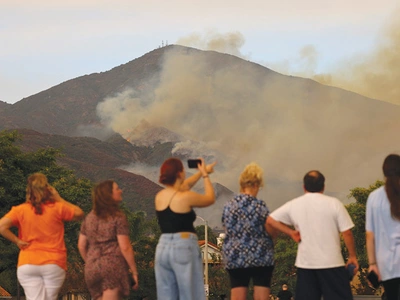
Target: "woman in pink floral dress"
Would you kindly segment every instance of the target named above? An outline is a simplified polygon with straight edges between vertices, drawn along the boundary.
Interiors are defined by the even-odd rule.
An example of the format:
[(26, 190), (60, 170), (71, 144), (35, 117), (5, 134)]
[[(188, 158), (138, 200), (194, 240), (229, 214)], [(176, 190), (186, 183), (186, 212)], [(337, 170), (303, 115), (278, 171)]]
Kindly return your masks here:
[[(129, 276), (132, 276), (134, 282), (133, 289), (138, 289), (138, 275), (132, 246), (129, 239), (129, 229), (127, 218), (119, 208), (119, 204), (122, 200), (122, 191), (114, 181), (107, 180), (98, 184), (95, 188), (93, 194), (93, 209), (86, 217), (81, 226), (81, 231), (79, 236), (78, 247), (81, 255), (85, 262), (85, 280), (90, 293), (93, 299), (120, 299), (124, 296), (128, 296), (131, 288), (130, 283)], [(131, 271), (131, 275), (129, 273), (129, 268)]]

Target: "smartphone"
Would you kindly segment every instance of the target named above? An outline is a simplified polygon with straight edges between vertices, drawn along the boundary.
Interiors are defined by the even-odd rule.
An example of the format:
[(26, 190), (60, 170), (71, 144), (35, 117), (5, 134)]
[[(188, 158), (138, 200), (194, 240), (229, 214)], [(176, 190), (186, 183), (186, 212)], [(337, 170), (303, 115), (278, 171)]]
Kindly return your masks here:
[(378, 279), (378, 278), (377, 274), (373, 271), (372, 271), (368, 273), (367, 276), (368, 281), (370, 282), (375, 289), (379, 287), (380, 283)]
[(201, 160), (199, 159), (188, 159), (188, 167), (191, 168), (198, 168), (198, 165), (201, 164)]
[(354, 264), (349, 264), (347, 267), (347, 269), (349, 281), (353, 281), (352, 280), (354, 276), (354, 271), (356, 267)]

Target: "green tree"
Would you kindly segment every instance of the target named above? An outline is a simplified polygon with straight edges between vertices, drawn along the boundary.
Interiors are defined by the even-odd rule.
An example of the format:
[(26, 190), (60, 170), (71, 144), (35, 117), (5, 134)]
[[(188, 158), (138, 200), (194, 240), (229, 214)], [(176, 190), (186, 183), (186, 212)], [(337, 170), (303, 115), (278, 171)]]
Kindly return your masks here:
[[(199, 225), (201, 226), (196, 226), (195, 229), (199, 240), (205, 240), (205, 226), (203, 225)], [(207, 225), (208, 242), (212, 243), (215, 245), (217, 245), (217, 238), (210, 227), (208, 226)]]
[(156, 285), (154, 269), (155, 252), (159, 237), (161, 234), (156, 218), (152, 219), (147, 219), (145, 213), (140, 211), (136, 212), (125, 210), (130, 226), (131, 239), (135, 253), (135, 258), (137, 265), (139, 276), (139, 287), (138, 291), (132, 291), (130, 295), (129, 299), (142, 299), (146, 297), (149, 299), (156, 299)]
[(280, 291), (282, 284), (286, 283), (293, 289), (296, 284), (296, 273), (295, 260), (297, 252), (297, 244), (289, 237), (283, 234), (279, 234), (278, 238), (276, 239), (274, 249), (274, 253), (275, 265), (271, 285), (271, 294), (276, 295)]
[[(87, 212), (90, 208), (90, 191), (92, 184), (87, 179), (79, 179), (75, 177), (72, 171), (57, 165), (57, 159), (62, 154), (59, 150), (51, 148), (41, 149), (34, 152), (23, 152), (17, 144), (21, 137), (16, 131), (0, 131), (0, 217), (4, 216), (12, 207), (25, 202), (25, 193), (27, 176), (35, 172), (42, 172), (48, 177), (49, 181), (59, 192), (62, 197), (71, 202), (80, 206)], [(76, 288), (76, 284), (70, 282), (83, 283), (82, 261), (77, 250), (77, 240), (79, 229), (79, 223), (73, 222), (67, 222), (65, 228), (65, 238), (68, 255), (68, 267), (67, 276), (64, 287), (74, 286)], [(0, 236), (0, 285), (4, 286), (12, 295), (16, 295), (17, 284), (16, 275), (16, 267), (19, 250), (15, 245)]]
[[(356, 202), (346, 205), (346, 207), (355, 225), (355, 226), (352, 230), (355, 242), (358, 260), (360, 268), (358, 274), (359, 284), (354, 287), (358, 295), (359, 294), (375, 294), (375, 290), (370, 288), (367, 282), (366, 277), (368, 269), (368, 262), (366, 250), (365, 229), (365, 223), (366, 203), (370, 193), (384, 184), (383, 181), (378, 180), (373, 184), (366, 188), (358, 187), (350, 190), (349, 198), (354, 198)], [(344, 256), (347, 257), (348, 253), (342, 241), (342, 247)]]
[(221, 294), (222, 295), (226, 295), (227, 297), (230, 293), (230, 283), (229, 276), (227, 272), (222, 264), (216, 264), (212, 265), (210, 264), (208, 269), (209, 271), (209, 299), (211, 300), (216, 299), (220, 299)]

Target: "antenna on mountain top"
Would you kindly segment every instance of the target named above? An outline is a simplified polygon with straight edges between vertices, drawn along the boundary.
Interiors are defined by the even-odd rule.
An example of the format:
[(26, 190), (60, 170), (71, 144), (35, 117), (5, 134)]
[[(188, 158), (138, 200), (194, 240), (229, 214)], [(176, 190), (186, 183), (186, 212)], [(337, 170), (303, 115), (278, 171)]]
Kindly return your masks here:
[(162, 47), (164, 47), (164, 41), (162, 39)]
[(168, 40), (166, 40), (166, 46), (168, 46)]

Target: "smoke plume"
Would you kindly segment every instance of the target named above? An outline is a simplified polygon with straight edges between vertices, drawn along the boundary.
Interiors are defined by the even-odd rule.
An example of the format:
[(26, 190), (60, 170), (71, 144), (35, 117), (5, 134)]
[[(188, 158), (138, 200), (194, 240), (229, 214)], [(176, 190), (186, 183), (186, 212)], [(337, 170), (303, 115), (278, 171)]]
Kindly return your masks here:
[[(212, 179), (237, 192), (239, 175), (245, 166), (253, 160), (265, 170), (266, 186), (260, 195), (272, 209), (303, 192), (301, 181), (304, 174), (311, 169), (319, 169), (327, 178), (326, 193), (340, 197), (345, 203), (350, 189), (359, 186), (368, 185), (381, 177), (380, 166), (386, 153), (400, 150), (400, 146), (392, 142), (400, 127), (400, 123), (392, 120), (398, 120), (398, 110), (389, 104), (364, 98), (359, 95), (324, 86), (310, 80), (285, 76), (244, 60), (211, 52), (206, 53), (181, 47), (173, 47), (165, 53), (159, 82), (152, 89), (153, 93), (147, 95), (133, 90), (127, 90), (116, 96), (108, 98), (98, 105), (98, 113), (104, 123), (124, 136), (144, 120), (153, 126), (163, 127), (187, 139), (176, 143), (172, 155), (181, 154), (210, 157), (219, 161)], [(305, 61), (313, 62), (316, 52), (310, 47), (303, 51)]]
[(306, 46), (300, 51), (299, 55), (296, 59), (283, 61), (278, 64), (272, 64), (271, 67), (275, 68), (281, 72), (298, 76), (312, 78), (317, 81), (324, 84), (335, 86), (361, 94), (371, 98), (388, 102), (395, 104), (400, 105), (400, 9), (394, 12), (386, 27), (382, 29), (380, 34), (376, 39), (376, 46), (370, 53), (361, 53), (337, 63), (335, 69), (323, 74), (316, 73), (316, 69), (318, 62), (318, 54), (315, 48), (311, 45)]
[(240, 50), (245, 43), (245, 39), (243, 35), (239, 32), (231, 32), (224, 34), (218, 32), (213, 30), (209, 30), (204, 34), (194, 33), (188, 36), (182, 38), (177, 41), (177, 44), (185, 46), (192, 47), (204, 50), (211, 50), (234, 55), (240, 57), (244, 57)]

